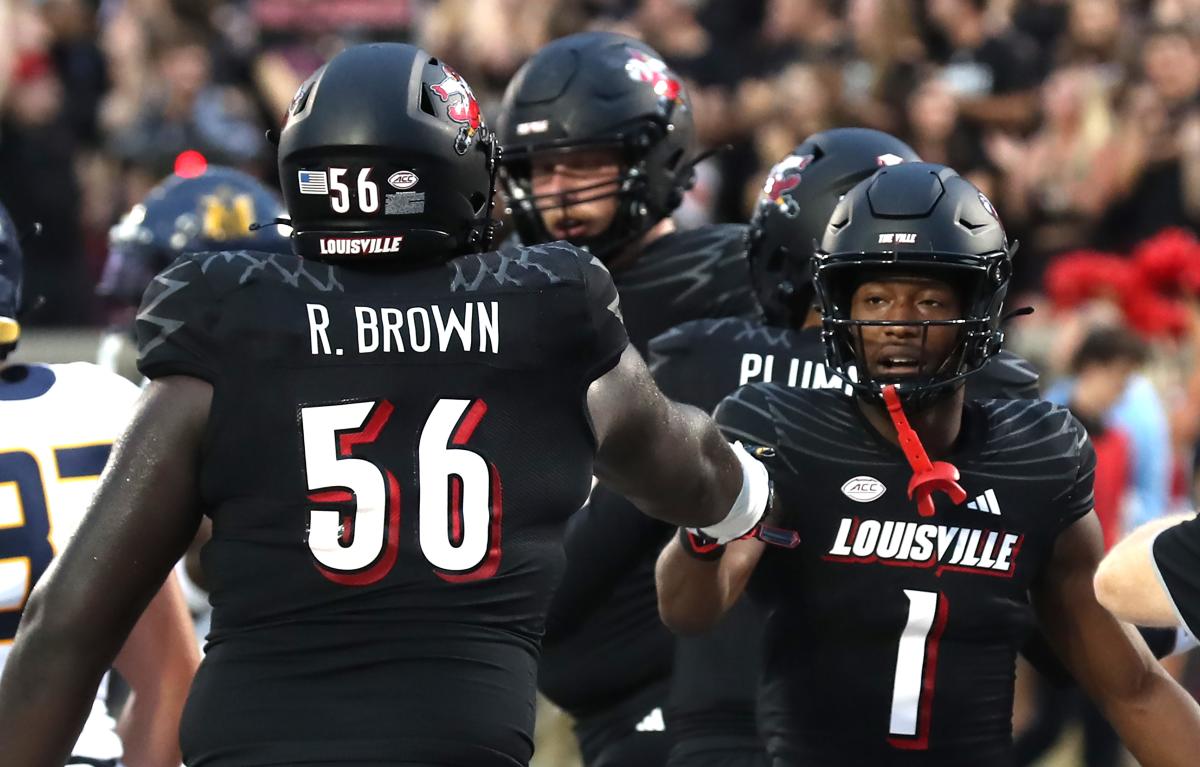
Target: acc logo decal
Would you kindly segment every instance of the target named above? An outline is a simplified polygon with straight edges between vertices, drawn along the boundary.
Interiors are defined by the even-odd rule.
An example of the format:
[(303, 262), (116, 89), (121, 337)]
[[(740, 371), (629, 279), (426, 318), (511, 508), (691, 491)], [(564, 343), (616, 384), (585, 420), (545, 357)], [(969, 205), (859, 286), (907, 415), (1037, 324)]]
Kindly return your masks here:
[(419, 177), (414, 173), (410, 171), (397, 171), (390, 176), (387, 180), (392, 187), (399, 190), (407, 190), (416, 186), (419, 181)]
[(862, 503), (872, 502), (885, 494), (886, 488), (881, 481), (869, 476), (861, 475), (847, 480), (841, 487), (842, 493), (852, 500)]
[(793, 218), (799, 213), (798, 205), (795, 200), (784, 195), (801, 183), (801, 173), (813, 159), (813, 155), (789, 155), (773, 167), (765, 182), (759, 204), (774, 204), (786, 217)]
[(627, 48), (630, 57), (625, 65), (625, 70), (632, 80), (650, 83), (655, 94), (669, 101), (681, 102), (682, 84), (668, 68), (664, 61), (650, 56), (644, 52), (631, 48)]
[(885, 167), (898, 165), (904, 162), (903, 158), (892, 153), (887, 153), (877, 157), (877, 164), (881, 167)]

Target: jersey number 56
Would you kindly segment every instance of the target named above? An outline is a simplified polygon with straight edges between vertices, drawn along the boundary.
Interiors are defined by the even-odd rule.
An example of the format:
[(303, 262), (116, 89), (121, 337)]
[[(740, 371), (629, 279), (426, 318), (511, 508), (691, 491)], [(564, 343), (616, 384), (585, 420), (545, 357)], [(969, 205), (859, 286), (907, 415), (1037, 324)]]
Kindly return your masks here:
[[(319, 571), (331, 581), (345, 585), (367, 585), (383, 578), (395, 563), (400, 542), (401, 486), (392, 471), (352, 455), (355, 446), (375, 441), (395, 409), (387, 400), (303, 407), (300, 412), (309, 499), (308, 544)], [(502, 488), (496, 467), (465, 446), (488, 409), (482, 400), (440, 399), (432, 409), (418, 438), (417, 465), (420, 491), (419, 516), (419, 546), (439, 577), (451, 583), (487, 579), (496, 573), (500, 560), (502, 503)]]

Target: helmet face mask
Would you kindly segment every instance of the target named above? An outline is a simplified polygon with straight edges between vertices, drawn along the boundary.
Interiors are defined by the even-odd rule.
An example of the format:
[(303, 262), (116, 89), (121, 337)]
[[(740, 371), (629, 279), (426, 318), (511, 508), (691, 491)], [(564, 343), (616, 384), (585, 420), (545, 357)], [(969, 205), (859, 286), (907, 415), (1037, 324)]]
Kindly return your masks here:
[(532, 154), (530, 161), (521, 163), (520, 180), (507, 185), (512, 205), (521, 207), (523, 213), (521, 218), (535, 221), (538, 226), (531, 241), (567, 239), (581, 246), (602, 247), (604, 238), (617, 218), (621, 199), (631, 183), (630, 171), (624, 154), (619, 147), (612, 145), (549, 150)]
[(609, 259), (674, 211), (695, 179), (689, 155), (693, 133), (691, 108), (679, 79), (666, 66), (659, 55), (643, 43), (614, 33), (585, 33), (556, 40), (543, 48), (516, 74), (505, 95), (498, 127), (505, 150), (501, 176), (519, 237), (526, 243), (542, 242), (557, 238), (542, 214), (563, 204), (562, 193), (536, 194), (532, 174), (533, 162), (548, 162), (565, 152), (611, 151), (621, 158), (621, 172), (593, 189), (571, 189), (572, 196), (594, 191), (594, 200), (616, 197), (617, 206), (606, 229), (571, 241), (588, 249), (602, 259)]
[(498, 144), (484, 121), (471, 88), (453, 68), (412, 45), (382, 43), (351, 47), (338, 55), (300, 87), (279, 140), (280, 178), (293, 227), (293, 246), (300, 256), (329, 260), (369, 256), (412, 265), (428, 264), (488, 248), (497, 223), (492, 219), (495, 179), (500, 157)]
[[(1000, 350), (1003, 338), (1000, 322), (1011, 269), (1012, 250), (990, 203), (975, 187), (944, 166), (916, 163), (885, 170), (856, 186), (836, 208), (814, 263), (813, 283), (822, 313), (822, 335), (829, 364), (845, 373), (853, 366), (857, 374), (849, 383), (862, 397), (880, 399), (884, 385), (894, 384), (907, 405), (925, 406), (950, 394)], [(958, 309), (954, 316), (869, 318), (854, 315), (852, 301), (858, 288), (868, 283), (911, 282), (915, 279), (953, 292)], [(880, 343), (894, 343), (895, 349), (908, 349), (893, 374), (877, 363)], [(880, 340), (890, 335), (894, 342)]]
[(839, 199), (854, 186), (880, 169), (903, 162), (919, 162), (917, 154), (902, 141), (886, 133), (865, 128), (838, 128), (812, 135), (774, 166), (768, 174), (751, 219), (747, 235), (747, 253), (754, 287), (769, 322), (780, 326), (801, 327), (815, 302), (811, 281), (811, 262), (814, 250)]

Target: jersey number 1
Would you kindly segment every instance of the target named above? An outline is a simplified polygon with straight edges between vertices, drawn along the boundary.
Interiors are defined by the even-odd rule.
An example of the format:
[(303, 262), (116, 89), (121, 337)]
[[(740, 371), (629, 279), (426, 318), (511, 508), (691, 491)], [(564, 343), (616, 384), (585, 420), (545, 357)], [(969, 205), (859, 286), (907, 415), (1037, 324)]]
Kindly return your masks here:
[[(382, 579), (395, 563), (399, 547), (401, 492), (399, 483), (392, 471), (352, 455), (356, 445), (374, 443), (395, 408), (386, 400), (301, 408), (301, 422), (310, 508), (307, 541), (319, 571), (330, 580), (343, 585), (366, 585)], [(478, 580), (494, 576), (500, 561), (501, 483), (495, 466), (465, 446), (488, 408), (482, 400), (442, 399), (435, 404), (418, 438), (417, 463), (420, 493), (418, 538), (422, 552), (440, 578), (451, 583)]]
[(908, 619), (899, 642), (893, 690), (888, 742), (894, 747), (909, 750), (923, 750), (928, 748), (932, 706), (940, 641), (946, 622), (948, 603), (944, 595), (938, 593), (905, 589), (904, 593), (909, 601)]

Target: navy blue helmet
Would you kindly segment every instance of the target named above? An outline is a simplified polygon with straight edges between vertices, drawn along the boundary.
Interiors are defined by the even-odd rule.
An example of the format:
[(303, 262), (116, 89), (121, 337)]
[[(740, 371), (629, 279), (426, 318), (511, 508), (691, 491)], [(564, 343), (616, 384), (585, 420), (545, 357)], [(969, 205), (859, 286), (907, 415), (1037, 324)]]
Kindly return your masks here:
[(0, 204), (0, 359), (4, 358), (16, 345), (20, 335), (20, 327), (18, 319), (22, 306), (23, 257), (16, 228), (7, 210)]
[[(253, 177), (237, 170), (211, 165), (204, 173), (194, 177), (170, 176), (151, 191), (142, 203), (134, 206), (110, 231), (108, 256), (98, 290), (101, 295), (136, 306), (151, 279), (181, 254), (209, 251), (249, 250), (284, 253), (291, 253), (290, 239), (274, 221), (285, 213), (278, 195)], [(254, 224), (270, 224), (252, 230)]]

